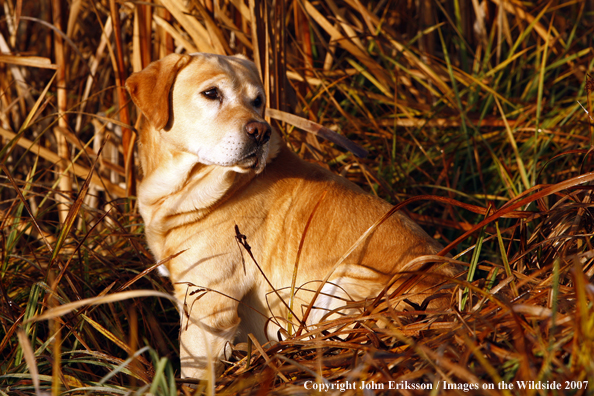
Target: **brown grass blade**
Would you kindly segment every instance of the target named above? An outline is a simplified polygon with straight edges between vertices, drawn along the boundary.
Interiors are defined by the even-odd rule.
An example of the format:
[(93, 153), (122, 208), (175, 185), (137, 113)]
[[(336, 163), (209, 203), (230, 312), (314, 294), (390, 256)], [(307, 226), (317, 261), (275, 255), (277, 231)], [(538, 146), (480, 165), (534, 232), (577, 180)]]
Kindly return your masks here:
[(280, 372), (276, 366), (272, 361), (268, 355), (264, 350), (258, 341), (252, 334), (249, 334), (249, 337), (252, 343), (266, 362), (267, 365), (274, 370), (281, 379), (286, 383), (290, 382), (288, 378), (281, 372)]
[(122, 128), (122, 142), (124, 158), (124, 166), (126, 173), (126, 191), (127, 195), (135, 195), (135, 191), (136, 185), (133, 170), (133, 146), (135, 137), (127, 125), (130, 125), (130, 116), (127, 104), (129, 100), (125, 87), (126, 75), (126, 70), (124, 62), (124, 53), (122, 40), (121, 25), (119, 17), (119, 6), (116, 5), (115, 0), (109, 0), (111, 16), (113, 22), (116, 48), (116, 60), (117, 64), (116, 73), (116, 81), (117, 87), (116, 92), (118, 99), (120, 120), (126, 126)]
[(348, 51), (357, 59), (365, 65), (369, 72), (376, 76), (379, 80), (383, 87), (382, 92), (391, 92), (391, 79), (382, 67), (366, 53), (354, 44), (352, 42), (348, 37), (346, 37), (327, 20), (308, 0), (303, 0), (304, 11), (329, 34), (335, 39), (337, 43)]
[(172, 26), (168, 22), (162, 18), (155, 14), (154, 13), (153, 17), (156, 23), (161, 27), (168, 33), (181, 45), (185, 48), (187, 52), (192, 53), (198, 52), (198, 50), (191, 42), (187, 40)]
[[(62, 0), (52, 0), (52, 7), (53, 21), (55, 28), (54, 32), (61, 32), (62, 34), (54, 34), (55, 57), (58, 68), (56, 81), (57, 89), (58, 125), (63, 128), (68, 128), (68, 119), (66, 113), (68, 106), (66, 88), (68, 84), (66, 77), (66, 54), (62, 38), (63, 34), (62, 21)], [(60, 222), (64, 224), (68, 210), (67, 202), (68, 198), (64, 194), (70, 194), (73, 189), (71, 181), (66, 173), (65, 166), (70, 160), (70, 153), (68, 145), (63, 135), (58, 133), (54, 133), (57, 143), (57, 152), (62, 161), (57, 162), (58, 170), (55, 177), (59, 180), (58, 184), (62, 194), (57, 193), (55, 198), (58, 203)]]
[[(64, 160), (50, 150), (43, 147), (27, 139), (21, 137), (17, 142), (18, 145), (54, 163), (59, 163)], [(126, 196), (125, 190), (118, 186), (108, 181), (104, 180), (98, 175), (94, 174), (91, 179), (91, 183), (98, 187), (107, 191), (111, 194), (117, 197), (122, 197)], [(91, 170), (72, 162), (69, 168), (71, 172), (77, 176), (85, 178), (88, 176)], [(0, 136), (9, 139), (15, 139), (17, 134), (0, 128)]]
[(591, 172), (584, 175), (581, 175), (560, 183), (544, 188), (540, 191), (533, 194), (523, 199), (517, 200), (518, 199), (513, 200), (503, 208), (499, 210), (476, 225), (472, 230), (468, 231), (459, 237), (443, 249), (440, 253), (441, 256), (446, 254), (463, 240), (489, 223), (512, 211), (544, 197), (551, 195), (563, 190), (588, 182), (594, 181), (594, 172)]
[(343, 136), (314, 122), (298, 116), (278, 110), (270, 108), (266, 108), (266, 115), (277, 120), (288, 123), (315, 135), (328, 140), (350, 151), (360, 158), (365, 158), (368, 154), (367, 150)]
[(20, 56), (8, 55), (0, 54), (0, 63), (3, 63), (17, 65), (32, 67), (51, 69), (55, 70), (58, 69), (58, 65), (52, 64), (49, 58), (34, 56)]
[(33, 349), (29, 340), (27, 336), (23, 330), (19, 329), (17, 332), (17, 336), (24, 355), (25, 361), (29, 370), (34, 387), (36, 396), (42, 396), (43, 394), (40, 388), (40, 381), (39, 374)]
[(87, 306), (91, 306), (121, 301), (134, 298), (157, 297), (164, 298), (173, 302), (176, 303), (175, 298), (170, 294), (153, 290), (135, 290), (133, 291), (126, 291), (98, 297), (93, 297), (61, 305), (48, 310), (44, 313), (36, 316), (24, 322), (24, 324), (37, 322), (56, 318), (60, 317), (80, 308)]
[(200, 2), (194, 2), (199, 11), (202, 18), (203, 18), (210, 41), (216, 53), (222, 55), (233, 54), (223, 35), (220, 29), (210, 16), (208, 11), (204, 8)]
[[(562, 37), (561, 38), (555, 28), (550, 37), (547, 33), (547, 29), (539, 22), (535, 22), (536, 18), (532, 15), (526, 12), (522, 4), (516, 0), (492, 0), (496, 5), (504, 7), (506, 11), (524, 20), (529, 23), (534, 23), (534, 29), (543, 40), (546, 41), (553, 51), (557, 52), (556, 46), (554, 45), (557, 41), (563, 48), (566, 45)], [(550, 7), (553, 2), (549, 1), (544, 8), (543, 13)]]
[(215, 47), (210, 42), (208, 33), (205, 27), (194, 18), (190, 17), (186, 8), (179, 2), (172, 0), (161, 0), (161, 2), (166, 8), (175, 18), (191, 37), (199, 52), (213, 53), (217, 53)]

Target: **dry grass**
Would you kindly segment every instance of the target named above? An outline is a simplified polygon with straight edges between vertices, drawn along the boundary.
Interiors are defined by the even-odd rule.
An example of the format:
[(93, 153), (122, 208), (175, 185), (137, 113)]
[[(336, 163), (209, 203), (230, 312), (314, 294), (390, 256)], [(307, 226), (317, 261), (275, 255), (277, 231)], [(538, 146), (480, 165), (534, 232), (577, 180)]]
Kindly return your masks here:
[[(335, 386), (323, 394), (500, 394), (505, 395), (594, 394), (594, 286), (594, 264), (592, 198), (594, 128), (591, 124), (593, 5), (588, 1), (519, 2), (514, 0), (394, 1), (329, 0), (325, 1), (187, 0), (132, 1), (96, 0), (1, 0), (0, 33), (0, 395), (11, 394), (312, 394), (314, 385)], [(448, 312), (425, 311), (424, 307), (401, 303), (405, 289), (358, 305), (361, 313), (326, 322), (312, 333), (303, 332), (274, 345), (238, 345), (217, 384), (198, 384), (195, 389), (177, 377), (178, 312), (165, 295), (170, 289), (169, 281), (152, 274), (155, 264), (146, 248), (134, 198), (138, 170), (134, 153), (136, 112), (121, 86), (127, 75), (172, 51), (196, 52), (243, 53), (255, 60), (264, 75), (271, 118), (290, 146), (303, 157), (329, 168), (404, 209), (438, 238), (465, 270), (457, 279), (443, 279), (454, 296)], [(320, 125), (346, 135), (370, 153), (364, 160), (303, 130), (325, 133)], [(520, 390), (517, 381), (535, 381), (535, 385), (561, 384), (562, 390)], [(387, 389), (341, 391), (340, 386), (360, 386), (364, 381)], [(434, 391), (386, 388), (406, 383), (433, 387)], [(444, 389), (446, 381), (450, 388), (478, 386), (481, 390)], [(409, 285), (421, 274), (411, 273)]]

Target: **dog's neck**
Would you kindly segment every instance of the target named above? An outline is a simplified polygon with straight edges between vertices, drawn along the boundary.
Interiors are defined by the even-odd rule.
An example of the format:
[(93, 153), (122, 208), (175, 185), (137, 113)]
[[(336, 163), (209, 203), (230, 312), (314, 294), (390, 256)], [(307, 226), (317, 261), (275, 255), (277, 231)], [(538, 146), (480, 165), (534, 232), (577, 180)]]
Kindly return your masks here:
[[(139, 155), (144, 177), (138, 189), (139, 210), (146, 224), (147, 236), (151, 245), (151, 240), (160, 240), (159, 235), (166, 230), (190, 222), (198, 221), (224, 202), (227, 198), (248, 184), (256, 175), (255, 170), (239, 174), (231, 168), (214, 165), (206, 165), (198, 162), (198, 157), (193, 154), (179, 151), (161, 139), (159, 133), (146, 121), (141, 127)], [(272, 139), (267, 162), (271, 161), (278, 153), (282, 141), (275, 131), (274, 142)], [(156, 254), (160, 249), (156, 246), (150, 246)]]
[(191, 211), (208, 209), (218, 201), (237, 183), (244, 184), (257, 175), (252, 171), (240, 174), (233, 171), (229, 168), (215, 165), (207, 165), (200, 163), (196, 155), (178, 150), (165, 140), (161, 138), (159, 132), (145, 119), (141, 127), (140, 138), (139, 156), (144, 177), (139, 187), (139, 199), (142, 206), (151, 206), (170, 199), (177, 200), (175, 214)]

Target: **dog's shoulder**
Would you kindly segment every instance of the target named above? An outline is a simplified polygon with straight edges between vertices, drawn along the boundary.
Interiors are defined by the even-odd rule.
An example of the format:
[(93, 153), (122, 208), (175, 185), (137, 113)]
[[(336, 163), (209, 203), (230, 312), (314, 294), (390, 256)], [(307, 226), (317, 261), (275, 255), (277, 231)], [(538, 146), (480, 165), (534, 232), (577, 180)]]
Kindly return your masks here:
[(345, 178), (330, 171), (317, 164), (304, 160), (285, 146), (281, 148), (275, 158), (267, 167), (262, 177), (272, 183), (278, 183), (282, 185), (292, 184), (301, 189), (300, 193), (304, 194), (310, 189), (319, 190), (323, 189), (352, 191), (356, 193), (366, 194), (360, 187)]

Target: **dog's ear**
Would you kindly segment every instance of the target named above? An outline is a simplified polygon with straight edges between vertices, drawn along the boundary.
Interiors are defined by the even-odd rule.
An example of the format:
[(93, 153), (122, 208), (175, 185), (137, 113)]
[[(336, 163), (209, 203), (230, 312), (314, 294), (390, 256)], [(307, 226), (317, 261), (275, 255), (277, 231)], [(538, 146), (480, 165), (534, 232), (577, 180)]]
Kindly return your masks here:
[(171, 54), (158, 61), (149, 64), (146, 68), (139, 72), (134, 73), (127, 79), (125, 84), (134, 102), (156, 130), (162, 129), (166, 126), (169, 119), (170, 103), (169, 97), (170, 90), (175, 80), (177, 74), (192, 58), (188, 55)]

